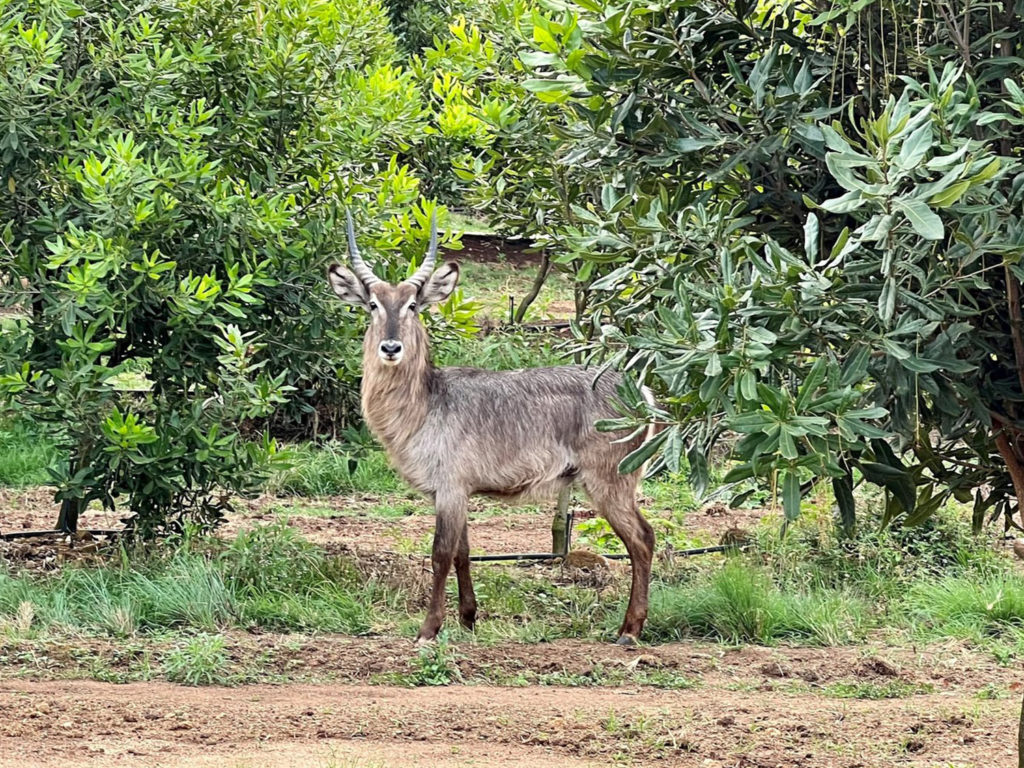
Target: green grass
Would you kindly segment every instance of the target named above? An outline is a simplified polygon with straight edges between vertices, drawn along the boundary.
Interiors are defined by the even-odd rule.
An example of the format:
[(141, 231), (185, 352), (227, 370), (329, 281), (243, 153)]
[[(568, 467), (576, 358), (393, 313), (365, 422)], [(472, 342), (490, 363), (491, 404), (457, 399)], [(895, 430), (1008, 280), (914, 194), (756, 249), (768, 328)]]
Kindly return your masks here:
[(200, 634), (185, 641), (169, 651), (164, 658), (164, 672), (169, 681), (193, 686), (204, 685), (226, 684), (232, 681), (227, 673), (228, 657), (223, 636)]
[[(497, 322), (506, 322), (509, 318), (509, 297), (513, 297), (516, 307), (530, 291), (539, 268), (539, 260), (535, 263), (514, 264), (502, 261), (481, 263), (460, 260), (461, 276), (460, 282), (467, 297), (480, 302), (483, 306), (482, 314)], [(568, 276), (560, 272), (552, 271), (548, 276), (538, 296), (529, 309), (525, 318), (526, 323), (571, 319), (574, 315), (574, 298), (572, 282)]]
[(282, 524), (253, 529), (226, 546), (211, 542), (186, 542), (161, 555), (141, 555), (101, 567), (69, 567), (48, 575), (17, 575), (0, 571), (0, 630), (29, 637), (42, 632), (80, 632), (121, 637), (170, 630), (217, 632), (227, 629), (256, 627), (284, 631), (321, 630), (353, 634), (368, 631), (374, 623), (373, 610), (393, 610), (391, 595), (374, 583), (361, 583), (348, 560), (328, 556)]
[(392, 494), (402, 491), (404, 487), (389, 465), (386, 455), (380, 450), (353, 450), (343, 444), (331, 443), (317, 446), (309, 443), (291, 446), (291, 468), (280, 473), (269, 482), (267, 490), (279, 494), (312, 497), (353, 493)]
[(450, 228), (461, 232), (475, 234), (494, 234), (494, 229), (483, 220), (473, 216), (454, 211), (448, 212), (448, 225)]
[(38, 432), (27, 420), (14, 419), (0, 423), (0, 486), (19, 487), (47, 484), (51, 480), (48, 469), (59, 466), (61, 458), (54, 444)]
[(511, 687), (526, 687), (532, 685), (547, 685), (565, 687), (608, 687), (632, 685), (640, 685), (668, 690), (687, 690), (701, 687), (702, 683), (697, 679), (689, 677), (671, 669), (642, 670), (631, 666), (609, 665), (597, 663), (584, 672), (573, 672), (562, 670), (551, 672), (538, 672), (531, 670), (514, 670), (498, 667), (490, 667), (477, 671), (476, 677), (490, 684)]
[(901, 598), (912, 585), (957, 575), (970, 575), (972, 579), (1005, 571), (1005, 560), (994, 551), (991, 538), (971, 532), (970, 514), (954, 507), (942, 510), (922, 525), (912, 527), (894, 526), (881, 528), (877, 511), (869, 507), (861, 510), (858, 530), (852, 538), (846, 538), (833, 522), (831, 509), (805, 511), (784, 537), (777, 526), (763, 526), (757, 530), (757, 548), (777, 584), (791, 590), (820, 588), (831, 589), (853, 588), (873, 601), (888, 601)]
[[(416, 576), (386, 584), (366, 580), (348, 559), (329, 555), (281, 522), (245, 531), (230, 543), (207, 539), (177, 541), (154, 553), (134, 552), (99, 567), (72, 566), (41, 576), (0, 571), (0, 632), (27, 638), (53, 633), (85, 633), (123, 638), (166, 631), (215, 634), (231, 629), (362, 633), (373, 630), (413, 637), (422, 617), (421, 609), (408, 606)], [(829, 568), (820, 567), (825, 553), (807, 550), (799, 561), (791, 543), (784, 544), (791, 569), (781, 576), (776, 552), (770, 550), (742, 555), (656, 564), (646, 640), (657, 643), (692, 638), (730, 643), (840, 645), (858, 642), (869, 632), (881, 629), (914, 639), (962, 638), (991, 649), (1004, 664), (1024, 654), (1024, 577), (1007, 566), (998, 569), (986, 559), (974, 565), (950, 556), (943, 576), (934, 575), (935, 560), (922, 561), (917, 572), (905, 565), (885, 577), (897, 584), (879, 590), (879, 563), (860, 560), (860, 574), (852, 562), (838, 557)], [(486, 617), (473, 635), (457, 627), (453, 608), (457, 591), (454, 578), (448, 583), (449, 627), (453, 640), (543, 642), (566, 638), (613, 639), (629, 593), (625, 580), (609, 591), (562, 581), (556, 569), (490, 565), (474, 568), (477, 597)]]
[(1004, 573), (975, 577), (964, 575), (950, 576), (933, 581), (922, 581), (911, 586), (905, 600), (908, 617), (920, 634), (927, 637), (956, 637), (972, 641), (980, 645), (1000, 643), (1024, 651), (1024, 578), (1018, 573)]
[(821, 645), (840, 645), (854, 642), (861, 638), (870, 625), (869, 610), (863, 599), (853, 594), (836, 591), (814, 590), (795, 592), (784, 591), (772, 582), (767, 573), (745, 561), (734, 559), (719, 570), (692, 584), (686, 585), (658, 584), (652, 591), (648, 634), (665, 641), (689, 637), (720, 640), (731, 643), (747, 642), (769, 644), (782, 640)]
[(485, 335), (461, 340), (456, 344), (447, 344), (437, 352), (435, 363), (440, 366), (457, 366), (478, 367), (493, 370), (510, 370), (533, 367), (561, 365), (571, 363), (558, 348), (558, 340), (547, 333), (504, 329), (497, 329)]
[(926, 694), (934, 692), (934, 686), (927, 683), (913, 683), (898, 679), (894, 679), (881, 684), (877, 683), (861, 681), (853, 682), (839, 682), (831, 684), (825, 687), (824, 691), (826, 695), (836, 698), (849, 698), (867, 700), (874, 700), (904, 698), (915, 695)]
[[(181, 541), (160, 554), (136, 552), (101, 566), (71, 567), (45, 574), (0, 573), (0, 637), (32, 642), (87, 635), (112, 637), (129, 648), (147, 639), (173, 647), (157, 657), (156, 669), (168, 679), (192, 685), (239, 683), (251, 674), (226, 657), (222, 634), (231, 631), (329, 632), (347, 634), (383, 633), (413, 638), (422, 618), (417, 567), (395, 580), (367, 580), (349, 559), (332, 556), (280, 523), (247, 531), (231, 543), (214, 540)], [(924, 578), (902, 597), (875, 604), (853, 586), (843, 591), (824, 587), (796, 590), (778, 585), (768, 568), (751, 555), (736, 555), (676, 571), (660, 563), (652, 589), (651, 612), (643, 640), (653, 643), (695, 639), (733, 644), (845, 646), (880, 631), (895, 645), (955, 638), (971, 639), (1009, 663), (1024, 654), (1024, 577), (1010, 572), (974, 584), (967, 573), (933, 582)], [(449, 581), (446, 639), (419, 652), (411, 671), (377, 681), (409, 685), (443, 685), (460, 681), (457, 649), (461, 643), (539, 643), (574, 637), (603, 643), (613, 639), (628, 597), (625, 580), (609, 591), (561, 582), (558, 570), (494, 565), (474, 568), (477, 596), (483, 615), (474, 634), (457, 626), (455, 612), (456, 584)], [(504, 685), (552, 684), (576, 686), (634, 684), (686, 689), (698, 683), (671, 670), (625, 670), (609, 667), (584, 673), (480, 670), (481, 679)], [(830, 685), (825, 695), (842, 698), (894, 698), (928, 692), (899, 681), (861, 682)], [(94, 677), (131, 679), (153, 675), (147, 653), (122, 668), (99, 664)], [(23, 664), (13, 656), (3, 664)]]
[[(748, 554), (657, 562), (651, 593), (651, 613), (644, 639), (656, 642), (695, 638), (734, 643), (839, 645), (853, 643), (878, 630), (924, 642), (954, 636), (985, 647), (1006, 665), (1024, 655), (1024, 577), (993, 552), (990, 541), (973, 535), (962, 511), (949, 507), (920, 528), (879, 528), (867, 510), (853, 539), (843, 539), (832, 523), (830, 504), (811, 502), (784, 538), (774, 523), (761, 524), (753, 533), (757, 544)], [(172, 542), (153, 554), (133, 552), (102, 567), (68, 567), (48, 575), (22, 575), (0, 570), (0, 632), (22, 637), (72, 632), (125, 638), (168, 631), (214, 635), (232, 629), (358, 633), (378, 631), (414, 636), (423, 613), (409, 606), (412, 584), (381, 584), (361, 578), (350, 561), (328, 555), (282, 523), (244, 533), (231, 543), (206, 540)], [(558, 571), (488, 565), (474, 568), (478, 599), (485, 616), (474, 636), (457, 627), (451, 608), (448, 625), (453, 640), (543, 642), (569, 637), (610, 640), (620, 623), (628, 591), (626, 581), (607, 591), (563, 582)], [(395, 477), (383, 453), (370, 447), (297, 445), (292, 468), (275, 478), (271, 490), (306, 497), (359, 493), (379, 497), (358, 512), (388, 519), (430, 511)], [(696, 542), (683, 520), (699, 506), (682, 477), (665, 477), (646, 482), (647, 507), (658, 514), (658, 543), (679, 549)], [(27, 424), (7, 423), (0, 442), (0, 461), (35, 449), (42, 464), (54, 456)], [(601, 521), (586, 521), (583, 540), (607, 552), (619, 542)], [(281, 515), (338, 514), (333, 507), (282, 501), (275, 510)], [(422, 550), (423, 542), (397, 541), (393, 550)], [(449, 582), (449, 606), (455, 605), (455, 579)], [(506, 507), (496, 505), (481, 514), (504, 514)]]

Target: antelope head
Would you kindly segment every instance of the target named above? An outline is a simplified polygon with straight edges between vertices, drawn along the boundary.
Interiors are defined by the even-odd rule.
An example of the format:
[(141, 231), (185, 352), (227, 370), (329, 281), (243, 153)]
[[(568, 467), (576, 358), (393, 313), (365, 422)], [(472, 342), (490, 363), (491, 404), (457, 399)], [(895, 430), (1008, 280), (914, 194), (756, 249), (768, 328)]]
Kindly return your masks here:
[(351, 214), (347, 218), (348, 253), (351, 269), (334, 263), (328, 270), (328, 281), (343, 303), (364, 308), (370, 313), (370, 321), (364, 341), (364, 361), (369, 362), (375, 354), (384, 366), (397, 366), (405, 359), (425, 356), (427, 347), (427, 333), (418, 313), (444, 300), (453, 292), (459, 277), (458, 265), (450, 261), (435, 272), (438, 243), (436, 212), (432, 215), (430, 242), (423, 263), (412, 276), (394, 285), (378, 278), (362, 259), (357, 246)]

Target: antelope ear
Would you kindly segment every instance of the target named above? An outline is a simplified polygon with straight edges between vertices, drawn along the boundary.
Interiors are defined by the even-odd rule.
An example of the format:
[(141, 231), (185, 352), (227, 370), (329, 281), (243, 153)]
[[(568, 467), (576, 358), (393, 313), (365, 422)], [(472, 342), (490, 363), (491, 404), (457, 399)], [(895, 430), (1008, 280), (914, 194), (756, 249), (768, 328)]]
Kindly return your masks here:
[(346, 268), (337, 264), (333, 264), (328, 269), (328, 279), (331, 286), (341, 301), (347, 304), (369, 308), (369, 297), (366, 288), (353, 272)]
[(418, 292), (418, 303), (424, 308), (442, 302), (448, 298), (454, 290), (459, 278), (459, 266), (453, 262), (448, 262), (432, 274)]

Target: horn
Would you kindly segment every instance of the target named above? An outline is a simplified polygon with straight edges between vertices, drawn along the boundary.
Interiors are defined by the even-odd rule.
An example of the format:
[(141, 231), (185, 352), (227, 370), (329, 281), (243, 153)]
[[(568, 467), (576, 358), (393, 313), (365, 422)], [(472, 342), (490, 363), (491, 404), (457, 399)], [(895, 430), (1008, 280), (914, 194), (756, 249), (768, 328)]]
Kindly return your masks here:
[(430, 241), (428, 249), (422, 264), (412, 276), (408, 278), (404, 281), (420, 289), (433, 272), (436, 261), (438, 246), (438, 239), (436, 207), (431, 215), (431, 230)]
[(347, 217), (347, 230), (349, 257), (353, 271), (366, 287), (370, 286), (381, 281), (365, 263), (360, 256), (355, 237), (352, 215), (350, 211), (346, 211)]

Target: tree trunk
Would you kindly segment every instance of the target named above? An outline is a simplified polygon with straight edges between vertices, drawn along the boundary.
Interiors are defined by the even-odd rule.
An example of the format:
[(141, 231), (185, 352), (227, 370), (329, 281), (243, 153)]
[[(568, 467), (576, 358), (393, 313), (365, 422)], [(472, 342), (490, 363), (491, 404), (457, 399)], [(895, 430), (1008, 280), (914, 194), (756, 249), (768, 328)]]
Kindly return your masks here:
[(995, 444), (1009, 472), (1015, 492), (1022, 529), (1024, 529), (1024, 465), (1019, 459), (1018, 454), (1015, 449), (1016, 439), (1011, 442), (1010, 437), (1005, 430), (1005, 425), (998, 427), (994, 427), (994, 435)]
[(62, 501), (58, 518), (55, 526), (56, 530), (66, 533), (76, 533), (78, 526), (78, 521), (82, 503), (82, 499), (66, 499)]
[(559, 495), (557, 508), (552, 525), (552, 554), (564, 557), (568, 554), (571, 542), (572, 528), (572, 514), (569, 510), (569, 505), (571, 494), (571, 488), (564, 488)]
[(1022, 698), (1022, 704), (1019, 722), (1017, 742), (1018, 752), (1018, 768), (1024, 768), (1024, 698)]
[(546, 248), (542, 253), (542, 262), (529, 292), (523, 299), (515, 310), (514, 321), (518, 325), (523, 322), (527, 311), (538, 296), (543, 287), (550, 272), (550, 258)]

